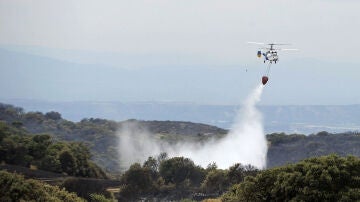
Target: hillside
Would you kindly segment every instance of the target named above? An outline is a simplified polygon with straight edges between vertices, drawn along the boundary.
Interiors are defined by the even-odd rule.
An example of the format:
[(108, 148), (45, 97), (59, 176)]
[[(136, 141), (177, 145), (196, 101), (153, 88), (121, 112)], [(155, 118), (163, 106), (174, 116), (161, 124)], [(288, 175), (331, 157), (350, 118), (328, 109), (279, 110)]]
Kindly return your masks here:
[[(16, 126), (25, 129), (31, 133), (45, 133), (52, 134), (55, 139), (62, 140), (80, 141), (89, 146), (95, 162), (107, 171), (112, 172), (118, 172), (121, 164), (118, 159), (117, 131), (119, 131), (129, 123), (135, 123), (142, 130), (149, 131), (150, 134), (161, 135), (162, 139), (166, 141), (201, 141), (213, 136), (222, 137), (227, 131), (220, 128), (204, 124), (200, 124), (188, 122), (166, 121), (146, 121), (130, 120), (121, 122), (117, 122), (103, 119), (91, 118), (83, 119), (79, 122), (72, 122), (62, 118), (61, 114), (57, 112), (49, 112), (44, 114), (39, 112), (31, 112), (25, 113), (23, 109), (9, 105), (0, 104), (0, 120)], [(269, 142), (268, 158), (268, 167), (280, 166), (292, 162), (296, 162), (309, 157), (325, 155), (335, 153), (343, 156), (350, 154), (360, 157), (360, 138), (359, 133), (354, 132), (334, 134), (322, 132), (315, 135), (290, 135), (274, 133), (266, 136)]]
[(278, 134), (274, 133), (266, 136), (270, 144), (267, 156), (267, 166), (271, 168), (271, 167), (280, 166), (284, 165), (288, 163), (295, 163), (301, 160), (311, 157), (317, 157), (332, 154), (337, 154), (341, 156), (353, 155), (359, 157), (360, 157), (360, 133), (356, 132), (352, 133), (350, 132), (346, 133), (332, 134), (324, 131), (318, 133), (315, 135), (310, 135), (308, 136), (296, 134), (291, 135), (287, 135), (283, 133)]
[(49, 134), (35, 134), (37, 135), (30, 134), (26, 131), (18, 127), (4, 123), (5, 122), (0, 121), (0, 162), (2, 163), (15, 165), (52, 172), (60, 174), (64, 174), (70, 176), (101, 178), (107, 178), (105, 172), (98, 166), (89, 159), (91, 155), (89, 149), (84, 144), (72, 142), (54, 141)]
[[(297, 185), (288, 189), (293, 189), (292, 194), (282, 193), (280, 184), (275, 195), (267, 196), (267, 192), (261, 193), (267, 197), (320, 197), (313, 193), (309, 194), (306, 190), (313, 190), (326, 193), (328, 198), (334, 199), (342, 198), (341, 194), (331, 194), (332, 190), (338, 190), (345, 194), (347, 198), (353, 199), (357, 197), (356, 188), (353, 184), (358, 175), (358, 156), (360, 156), (360, 133), (348, 133), (334, 134), (323, 132), (308, 136), (299, 134), (287, 135), (283, 133), (274, 133), (267, 136), (269, 148), (268, 153), (268, 169), (260, 170), (250, 165), (243, 165), (236, 162), (230, 167), (226, 169), (218, 169), (216, 164), (210, 164), (205, 168), (195, 164), (190, 158), (180, 157), (171, 158), (165, 155), (149, 157), (146, 161), (132, 164), (129, 169), (119, 170), (121, 163), (118, 159), (117, 133), (122, 130), (126, 130), (129, 125), (135, 125), (138, 132), (146, 131), (164, 141), (172, 142), (191, 141), (206, 141), (212, 137), (222, 138), (228, 131), (213, 126), (187, 122), (157, 121), (145, 121), (131, 120), (120, 122), (92, 118), (84, 119), (79, 122), (73, 122), (63, 119), (59, 112), (49, 112), (44, 114), (39, 112), (31, 112), (25, 113), (23, 109), (9, 105), (0, 104), (0, 146), (1, 162), (0, 169), (22, 174), (27, 178), (41, 180), (50, 184), (60, 186), (71, 192), (75, 192), (78, 196), (88, 200), (115, 198), (125, 201), (134, 200), (161, 200), (165, 201), (186, 199), (199, 200), (220, 197), (224, 200), (235, 201), (244, 197), (248, 199), (257, 197), (255, 190), (259, 187), (263, 189), (270, 190), (273, 185), (262, 182), (267, 180), (283, 182), (279, 177), (286, 175), (297, 176), (299, 171), (306, 173), (306, 178), (297, 178)], [(311, 180), (323, 182), (322, 175), (337, 176), (336, 169), (328, 162), (336, 162), (337, 169), (343, 169), (347, 172), (353, 172), (355, 177), (349, 180), (345, 175), (336, 180), (348, 183), (334, 187), (329, 186), (323, 190), (319, 187), (311, 187), (311, 183), (304, 191), (297, 188)], [(2, 188), (6, 193), (24, 194), (24, 198), (33, 197), (27, 188), (18, 190), (13, 190), (14, 183), (8, 183), (9, 185)], [(117, 180), (101, 179), (106, 177), (103, 171), (90, 161), (90, 157)], [(33, 183), (38, 184), (35, 191), (41, 192), (41, 186), (49, 186), (34, 180), (26, 181), (21, 183)], [(23, 178), (14, 174), (6, 173), (0, 177), (6, 179), (15, 177), (22, 182)], [(318, 167), (322, 165), (324, 172), (320, 177), (314, 173)], [(351, 185), (351, 191), (346, 190), (347, 184)], [(309, 160), (300, 161), (309, 157), (317, 157)], [(63, 191), (59, 193), (68, 196), (67, 192)], [(292, 180), (284, 182), (287, 186)], [(341, 167), (346, 160), (346, 167)], [(338, 155), (324, 156), (334, 153)], [(9, 194), (9, 198), (17, 197)], [(244, 186), (252, 189), (247, 191)], [(79, 142), (66, 142), (75, 140)], [(90, 153), (86, 145), (90, 147)]]
[(119, 170), (120, 166), (117, 155), (117, 132), (129, 123), (136, 124), (139, 129), (148, 131), (152, 134), (160, 134), (165, 135), (165, 139), (173, 140), (175, 139), (179, 141), (189, 139), (196, 141), (202, 139), (215, 135), (224, 135), (227, 131), (210, 125), (185, 122), (155, 121), (144, 121), (130, 120), (121, 122), (117, 122), (108, 120), (95, 118), (83, 119), (79, 122), (73, 122), (63, 119), (60, 113), (56, 112), (49, 112), (44, 114), (40, 112), (31, 112), (25, 113), (23, 109), (18, 107), (14, 107), (6, 104), (0, 104), (0, 121), (4, 121), (17, 127), (23, 128), (34, 134), (43, 133), (52, 134), (54, 138), (58, 140), (77, 141), (85, 143), (92, 151), (94, 161), (108, 171), (114, 172)]
[[(166, 102), (62, 102), (58, 101), (54, 102), (37, 100), (27, 100), (15, 99), (13, 100), (3, 100), (3, 102), (23, 107), (27, 110), (38, 111), (45, 113), (49, 111), (59, 111), (68, 120), (75, 121), (79, 121), (86, 117), (94, 117), (118, 121), (131, 119), (144, 120), (153, 120), (164, 121), (168, 120), (175, 121), (180, 121), (185, 120), (191, 122), (208, 124), (227, 129), (230, 128), (240, 106), (236, 105), (213, 105), (190, 103)], [(296, 133), (309, 134), (324, 131), (335, 133), (359, 130), (360, 126), (360, 105), (302, 105), (298, 106), (286, 105), (261, 105), (257, 107), (262, 113), (264, 117), (264, 128), (266, 133), (282, 132), (289, 133)]]

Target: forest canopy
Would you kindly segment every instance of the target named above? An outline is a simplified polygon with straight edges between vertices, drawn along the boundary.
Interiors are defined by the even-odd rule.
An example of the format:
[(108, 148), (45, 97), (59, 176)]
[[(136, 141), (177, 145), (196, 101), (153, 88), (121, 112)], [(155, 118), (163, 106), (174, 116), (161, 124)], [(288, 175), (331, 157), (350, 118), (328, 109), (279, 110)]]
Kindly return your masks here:
[(307, 159), (295, 164), (290, 164), (285, 166), (262, 171), (254, 177), (247, 177), (244, 182), (235, 185), (221, 198), (225, 201), (357, 201), (360, 197), (360, 159), (354, 156), (340, 157), (336, 155), (331, 155)]
[(87, 177), (106, 178), (106, 174), (102, 171), (103, 170), (90, 160), (91, 154), (88, 148), (82, 143), (55, 141), (54, 142), (51, 136), (46, 134), (31, 135), (24, 131), (0, 121), (0, 161), (9, 164), (18, 165), (27, 167), (34, 166), (42, 170), (60, 173), (64, 173), (72, 176)]

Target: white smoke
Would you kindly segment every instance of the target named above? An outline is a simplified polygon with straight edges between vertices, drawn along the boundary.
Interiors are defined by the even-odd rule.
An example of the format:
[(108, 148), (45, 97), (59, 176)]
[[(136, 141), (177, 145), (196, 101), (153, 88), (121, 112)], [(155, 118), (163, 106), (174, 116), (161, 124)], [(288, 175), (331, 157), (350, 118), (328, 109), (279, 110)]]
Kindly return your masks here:
[(195, 163), (205, 167), (210, 163), (215, 162), (219, 168), (227, 168), (235, 163), (250, 164), (259, 168), (266, 168), (267, 143), (263, 128), (261, 113), (256, 109), (256, 104), (260, 101), (264, 86), (260, 83), (248, 97), (239, 111), (231, 130), (225, 137), (219, 140), (212, 139), (205, 144), (195, 143), (179, 143), (175, 145), (171, 145), (161, 141), (143, 129), (133, 123), (129, 123), (120, 130), (118, 134), (119, 140), (119, 150), (120, 160), (123, 166), (127, 167), (136, 162), (144, 162), (150, 156), (156, 156), (165, 151), (170, 157), (177, 156), (183, 156), (192, 159)]

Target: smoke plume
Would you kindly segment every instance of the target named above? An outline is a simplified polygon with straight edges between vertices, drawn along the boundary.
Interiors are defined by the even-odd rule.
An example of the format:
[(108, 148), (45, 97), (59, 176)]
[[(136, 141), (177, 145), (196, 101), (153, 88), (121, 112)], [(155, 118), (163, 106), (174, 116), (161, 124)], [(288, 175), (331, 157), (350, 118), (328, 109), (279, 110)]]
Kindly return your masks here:
[(235, 163), (250, 164), (259, 168), (265, 168), (266, 164), (267, 144), (263, 128), (261, 113), (257, 110), (256, 105), (260, 100), (263, 90), (263, 85), (259, 84), (247, 98), (240, 109), (232, 127), (229, 133), (223, 139), (213, 139), (204, 143), (179, 143), (175, 145), (171, 145), (160, 140), (138, 125), (133, 123), (129, 123), (118, 132), (119, 142), (119, 150), (120, 160), (123, 166), (127, 167), (136, 162), (144, 162), (150, 156), (156, 156), (165, 151), (170, 157), (177, 156), (183, 156), (192, 159), (195, 163), (205, 167), (210, 163), (215, 162), (219, 168), (227, 168)]

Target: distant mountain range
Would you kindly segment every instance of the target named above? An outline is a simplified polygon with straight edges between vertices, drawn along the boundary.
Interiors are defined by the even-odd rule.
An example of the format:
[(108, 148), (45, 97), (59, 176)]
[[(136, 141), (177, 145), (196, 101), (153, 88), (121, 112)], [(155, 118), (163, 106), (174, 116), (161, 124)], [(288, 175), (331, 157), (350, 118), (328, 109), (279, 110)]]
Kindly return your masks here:
[[(230, 65), (216, 65), (209, 62), (205, 64), (181, 64), (181, 58), (178, 59), (180, 63), (176, 65), (165, 64), (161, 65), (151, 65), (151, 56), (136, 55), (132, 56), (119, 54), (103, 57), (97, 52), (63, 52), (58, 50), (49, 55), (50, 50), (43, 50), (39, 52), (34, 50), (26, 50), (26, 46), (13, 49), (0, 46), (0, 100), (7, 99), (29, 99), (53, 101), (108, 101), (133, 102), (141, 101), (192, 102), (204, 104), (220, 105), (225, 104), (238, 105), (242, 102), (255, 86), (259, 85), (261, 76), (265, 73), (265, 66), (259, 61), (247, 64), (240, 60), (237, 64)], [(280, 63), (273, 66), (271, 70), (271, 75), (264, 91), (260, 104), (267, 105), (281, 105), (285, 104), (298, 105), (329, 105), (360, 104), (360, 96), (357, 92), (359, 65), (355, 63), (327, 61), (309, 58), (302, 58), (286, 61), (286, 57)], [(117, 58), (115, 63), (111, 58)], [(165, 54), (162, 58), (169, 58)], [(79, 60), (75, 58), (84, 58)]]
[[(226, 129), (230, 129), (239, 108), (237, 105), (215, 105), (219, 103), (238, 103), (233, 100), (242, 100), (257, 83), (263, 71), (260, 66), (241, 66), (224, 67), (194, 66), (127, 68), (127, 65), (111, 66), (92, 62), (68, 61), (29, 53), (21, 49), (15, 50), (0, 47), (0, 102), (7, 103), (22, 107), (28, 111), (59, 111), (67, 120), (78, 121), (85, 117), (103, 118), (112, 120), (121, 121), (128, 119), (186, 121), (214, 125)], [(270, 83), (263, 96), (264, 103), (359, 103), (358, 94), (351, 92), (350, 86), (357, 86), (358, 78), (353, 70), (359, 67), (355, 64), (341, 64), (312, 60), (301, 59), (290, 63), (292, 68), (285, 65), (279, 64), (274, 68)], [(310, 134), (325, 130), (331, 132), (359, 131), (360, 125), (360, 105), (326, 105), (276, 106), (262, 105), (258, 107), (264, 113), (264, 126), (266, 133), (278, 132)], [(122, 102), (67, 102), (63, 100), (118, 100)], [(194, 100), (198, 103), (209, 103), (213, 104), (197, 104), (190, 102), (173, 102), (179, 100)], [(155, 100), (155, 102), (131, 102), (134, 100)], [(343, 71), (332, 72), (326, 70), (339, 68)], [(95, 55), (86, 55), (90, 57), (94, 59)], [(157, 102), (164, 99), (168, 102)], [(297, 75), (295, 80), (292, 75)]]
[[(60, 112), (64, 118), (73, 121), (79, 121), (85, 117), (102, 118), (112, 120), (121, 121), (129, 119), (171, 121), (188, 121), (198, 123), (210, 124), (221, 128), (230, 129), (234, 119), (240, 106), (230, 105), (203, 105), (191, 103), (159, 102), (131, 102), (127, 103), (115, 102), (54, 102), (30, 100), (0, 100), (2, 102), (11, 104), (22, 107), (28, 111), (38, 111), (42, 112), (55, 111)], [(315, 133), (321, 131), (336, 132), (359, 131), (360, 127), (360, 105), (340, 105), (318, 106), (314, 105), (312, 106), (259, 106), (259, 110), (263, 113), (264, 119), (264, 128), (266, 133), (280, 132), (308, 134)]]

